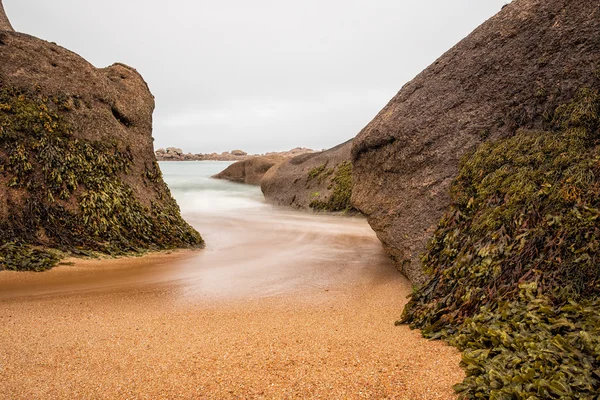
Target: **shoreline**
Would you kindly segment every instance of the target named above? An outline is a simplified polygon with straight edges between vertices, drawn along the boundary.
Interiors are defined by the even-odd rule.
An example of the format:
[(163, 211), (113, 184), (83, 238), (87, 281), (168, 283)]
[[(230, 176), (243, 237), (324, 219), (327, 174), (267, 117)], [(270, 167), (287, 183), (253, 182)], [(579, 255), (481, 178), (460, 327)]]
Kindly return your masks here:
[[(140, 278), (139, 269), (150, 265), (156, 267), (173, 265), (191, 259), (204, 249), (174, 249), (170, 250), (153, 251), (140, 255), (113, 257), (86, 258), (70, 257), (63, 259), (52, 269), (40, 272), (26, 271), (0, 271), (0, 302), (41, 296), (58, 295), (65, 295), (61, 291), (76, 285), (76, 290), (71, 290), (67, 293), (83, 292), (98, 290), (109, 287), (127, 286)], [(146, 284), (152, 284), (148, 280)]]

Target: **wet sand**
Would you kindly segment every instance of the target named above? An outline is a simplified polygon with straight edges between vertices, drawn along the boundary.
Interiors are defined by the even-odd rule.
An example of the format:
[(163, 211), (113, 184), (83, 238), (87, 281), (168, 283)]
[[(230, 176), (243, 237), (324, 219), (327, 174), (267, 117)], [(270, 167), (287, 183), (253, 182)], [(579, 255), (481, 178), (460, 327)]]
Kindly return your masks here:
[(394, 326), (412, 286), (396, 271), (381, 250), (381, 245), (364, 220), (293, 213), (263, 207), (243, 213), (186, 216), (203, 234), (209, 246), (203, 251), (151, 255), (141, 258), (113, 260), (80, 260), (45, 273), (0, 273), (0, 397), (13, 399), (114, 398), (154, 399), (255, 398), (349, 398), (454, 399), (451, 386), (463, 379), (459, 352), (443, 343), (424, 340), (417, 331)]

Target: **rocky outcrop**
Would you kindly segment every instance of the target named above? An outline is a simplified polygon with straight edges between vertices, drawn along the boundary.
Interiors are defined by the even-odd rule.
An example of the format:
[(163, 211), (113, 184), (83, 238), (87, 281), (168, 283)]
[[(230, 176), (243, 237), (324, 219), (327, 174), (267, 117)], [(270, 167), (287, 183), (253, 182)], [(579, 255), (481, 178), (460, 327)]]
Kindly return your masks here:
[(292, 158), (272, 168), (266, 173), (261, 182), (261, 189), (267, 201), (274, 204), (296, 208), (329, 211), (347, 211), (352, 209), (350, 201), (352, 182), (351, 176), (352, 168), (350, 161), (350, 152), (352, 141), (348, 141), (331, 149), (320, 152), (301, 155)]
[(122, 64), (115, 64), (107, 68), (97, 69), (78, 55), (59, 46), (28, 35), (0, 30), (0, 269), (43, 269), (54, 264), (60, 256), (55, 250), (78, 254), (95, 251), (116, 255), (146, 249), (200, 246), (204, 243), (199, 234), (182, 219), (177, 205), (164, 182), (153, 152), (152, 123), (154, 99), (141, 75), (134, 69)]
[(272, 156), (277, 155), (285, 157), (294, 157), (296, 156), (315, 152), (315, 150), (309, 148), (301, 147), (297, 147), (287, 151), (277, 152), (268, 152), (263, 155), (270, 156)]
[(600, 77), (600, 9), (597, 3), (584, 0), (514, 0), (407, 84), (359, 134), (354, 141), (352, 151), (354, 171), (353, 203), (364, 213), (398, 267), (417, 285), (424, 281), (419, 257), (450, 201), (448, 192), (450, 184), (456, 175), (461, 157), (485, 141), (492, 141), (513, 135), (517, 128), (543, 128), (556, 105), (568, 102), (581, 87), (593, 87)]
[(2, 2), (2, 0), (0, 0), (0, 31), (14, 31), (14, 30), (9, 20), (6, 15)]
[(261, 180), (270, 168), (283, 162), (286, 158), (282, 156), (277, 155), (273, 156), (258, 156), (249, 158), (245, 160), (236, 162), (230, 165), (224, 170), (212, 177), (214, 178), (228, 180), (234, 182), (255, 185), (260, 185)]
[(246, 154), (242, 154), (237, 151), (237, 153), (230, 152), (203, 154), (184, 153), (182, 149), (173, 147), (169, 147), (166, 149), (159, 148), (161, 149), (156, 150), (155, 154), (158, 161), (236, 161), (243, 160), (247, 158)]
[(182, 160), (184, 156), (183, 151), (179, 148), (170, 147), (165, 150), (166, 149), (158, 149), (155, 153), (155, 155), (158, 161), (177, 160)]
[(272, 156), (291, 157), (302, 154), (311, 153), (315, 150), (301, 147), (298, 147), (288, 151), (278, 152), (270, 152), (263, 154), (258, 154), (250, 155), (241, 150), (234, 150), (230, 152), (215, 153), (217, 152), (203, 154), (201, 153), (194, 154), (190, 153), (184, 153), (180, 148), (168, 147), (170, 148), (156, 150), (155, 154), (158, 161), (240, 161), (248, 159), (252, 157), (265, 156)]

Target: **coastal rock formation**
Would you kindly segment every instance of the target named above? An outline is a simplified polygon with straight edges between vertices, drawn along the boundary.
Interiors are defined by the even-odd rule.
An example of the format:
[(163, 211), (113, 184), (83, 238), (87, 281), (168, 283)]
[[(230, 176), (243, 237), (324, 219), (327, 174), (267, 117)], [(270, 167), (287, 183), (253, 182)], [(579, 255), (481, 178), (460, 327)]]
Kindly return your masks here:
[(581, 89), (570, 102), (560, 105), (553, 114), (547, 130), (520, 130), (513, 136), (484, 144), (465, 158), (451, 187), (452, 205), (441, 220), (422, 260), (431, 278), (413, 294), (403, 313), (402, 320), (429, 337), (447, 338), (464, 352), (462, 366), (468, 371), (465, 381), (455, 387), (464, 399), (503, 398), (595, 398), (600, 391), (600, 379), (585, 374), (600, 367), (600, 269), (597, 264), (600, 257), (600, 141), (600, 79), (596, 85)]
[(202, 246), (203, 242), (199, 234), (181, 218), (179, 208), (164, 182), (153, 152), (152, 123), (154, 99), (141, 75), (133, 68), (119, 63), (99, 70), (76, 54), (56, 45), (25, 34), (5, 30), (0, 32), (0, 269), (44, 269), (55, 264), (63, 253), (86, 254), (95, 251), (116, 255), (147, 249)]
[(285, 157), (294, 157), (296, 156), (315, 152), (315, 150), (309, 148), (301, 147), (297, 147), (287, 151), (277, 152), (268, 152), (263, 155), (270, 156), (277, 155)]
[(155, 154), (158, 161), (239, 161), (248, 158), (248, 156), (237, 153), (237, 156), (231, 152), (214, 153), (206, 154), (200, 154), (184, 153), (182, 149), (178, 148), (170, 147), (165, 150), (161, 148), (156, 150)]
[(184, 156), (182, 150), (178, 148), (170, 147), (165, 150), (166, 149), (158, 149), (155, 153), (155, 155), (158, 161), (169, 160), (182, 160)]
[(257, 154), (251, 155), (241, 150), (234, 150), (230, 152), (215, 153), (217, 152), (203, 154), (201, 153), (196, 154), (188, 153), (184, 153), (180, 148), (168, 147), (170, 148), (156, 150), (155, 154), (158, 161), (241, 161), (252, 157), (265, 156), (272, 156), (291, 157), (302, 154), (311, 153), (315, 151), (311, 149), (300, 147), (295, 148), (288, 151), (278, 152), (270, 152), (263, 154)]
[(397, 266), (414, 284), (422, 284), (425, 279), (419, 259), (440, 218), (450, 203), (449, 185), (457, 175), (460, 158), (485, 141), (493, 141), (513, 135), (517, 128), (535, 129), (544, 128), (557, 105), (569, 102), (580, 88), (593, 87), (600, 77), (600, 9), (597, 3), (583, 0), (514, 0), (407, 84), (357, 136), (353, 143), (352, 156), (354, 171), (353, 204), (363, 212)]
[(234, 182), (255, 185), (260, 185), (261, 180), (270, 168), (283, 162), (287, 158), (279, 155), (275, 155), (273, 156), (260, 156), (252, 157), (242, 161), (235, 162), (219, 173), (213, 176), (212, 178), (228, 180)]
[(350, 155), (352, 141), (350, 140), (331, 149), (320, 152), (301, 155), (292, 158), (272, 168), (266, 173), (261, 182), (261, 189), (267, 201), (274, 204), (298, 208), (328, 211), (348, 211), (352, 209), (350, 202), (352, 186)]

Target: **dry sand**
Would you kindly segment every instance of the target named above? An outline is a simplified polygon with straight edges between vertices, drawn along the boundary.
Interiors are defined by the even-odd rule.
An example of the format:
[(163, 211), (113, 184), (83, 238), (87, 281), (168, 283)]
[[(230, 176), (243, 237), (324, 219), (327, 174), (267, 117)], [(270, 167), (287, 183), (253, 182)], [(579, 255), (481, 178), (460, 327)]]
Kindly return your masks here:
[[(338, 225), (319, 225), (318, 236), (299, 234), (297, 230), (307, 222), (289, 220), (284, 228), (256, 233), (259, 238), (273, 231), (268, 250), (251, 243), (234, 242), (240, 223), (225, 224), (233, 230), (205, 233), (213, 244), (201, 252), (162, 254), (127, 260), (77, 261), (75, 266), (63, 266), (44, 274), (0, 272), (0, 398), (15, 399), (123, 399), (334, 398), (454, 399), (452, 385), (463, 380), (459, 352), (441, 342), (426, 340), (406, 326), (394, 327), (411, 288), (407, 280), (397, 273), (383, 254), (379, 243), (365, 223), (351, 221), (341, 234)], [(319, 258), (304, 251), (293, 252), (308, 242), (315, 252), (316, 243), (327, 249)], [(280, 255), (269, 265), (267, 254)]]

